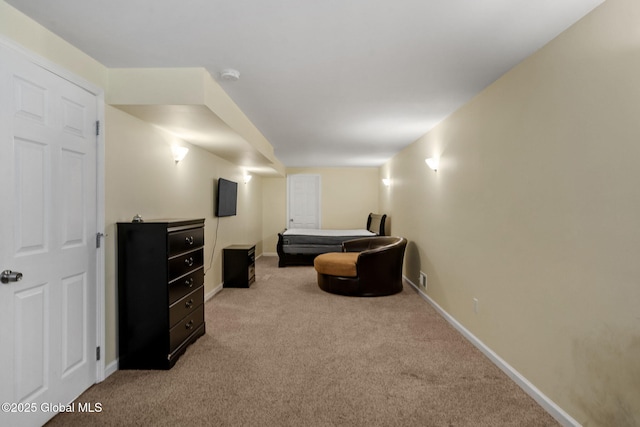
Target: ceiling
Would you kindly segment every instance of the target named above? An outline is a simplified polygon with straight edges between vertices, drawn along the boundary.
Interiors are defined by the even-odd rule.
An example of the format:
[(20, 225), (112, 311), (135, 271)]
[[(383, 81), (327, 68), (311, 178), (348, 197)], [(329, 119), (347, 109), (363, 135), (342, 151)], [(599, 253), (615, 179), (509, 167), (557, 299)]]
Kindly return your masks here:
[[(495, 80), (600, 4), (601, 0), (179, 0), (5, 0), (109, 68), (150, 67), (204, 67), (272, 145), (277, 159), (287, 167), (339, 166), (378, 166), (421, 136)], [(232, 68), (241, 72), (239, 81), (225, 81), (219, 77), (222, 70)]]

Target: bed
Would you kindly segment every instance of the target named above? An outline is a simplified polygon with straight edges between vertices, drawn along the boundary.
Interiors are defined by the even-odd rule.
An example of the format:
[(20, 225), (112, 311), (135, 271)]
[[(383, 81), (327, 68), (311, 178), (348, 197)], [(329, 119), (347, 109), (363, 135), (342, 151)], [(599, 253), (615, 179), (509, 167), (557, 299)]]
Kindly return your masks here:
[(278, 234), (277, 252), (279, 257), (279, 267), (299, 265), (313, 265), (313, 261), (316, 256), (323, 253), (342, 251), (342, 241), (365, 237), (384, 236), (385, 232), (386, 214), (379, 214), (369, 213), (367, 221), (366, 229), (286, 229)]

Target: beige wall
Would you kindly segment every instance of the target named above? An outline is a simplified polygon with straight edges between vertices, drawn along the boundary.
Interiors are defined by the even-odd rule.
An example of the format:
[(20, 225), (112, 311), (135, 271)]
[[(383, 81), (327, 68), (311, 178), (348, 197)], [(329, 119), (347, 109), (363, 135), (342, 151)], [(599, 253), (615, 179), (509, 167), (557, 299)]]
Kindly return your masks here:
[[(371, 212), (379, 212), (379, 168), (287, 168), (287, 175), (300, 174), (320, 175), (321, 181), (321, 212), (322, 228), (345, 229), (352, 229), (365, 228), (367, 216)], [(265, 253), (276, 253), (277, 233), (287, 227), (286, 211), (287, 195), (287, 178), (264, 178), (263, 236)]]
[[(396, 156), (382, 168), (381, 175), (393, 178), (391, 189), (380, 189), (381, 208), (393, 216), (393, 232), (407, 237), (412, 242), (407, 252), (406, 273), (417, 284), (420, 269), (428, 274), (428, 295), (512, 366), (583, 425), (614, 426), (640, 425), (640, 264), (637, 259), (640, 252), (640, 143), (640, 3), (635, 0), (610, 0), (503, 77), (428, 134)], [(425, 166), (424, 157), (441, 156), (440, 169), (434, 173)], [(474, 314), (472, 298), (479, 299), (479, 313)]]

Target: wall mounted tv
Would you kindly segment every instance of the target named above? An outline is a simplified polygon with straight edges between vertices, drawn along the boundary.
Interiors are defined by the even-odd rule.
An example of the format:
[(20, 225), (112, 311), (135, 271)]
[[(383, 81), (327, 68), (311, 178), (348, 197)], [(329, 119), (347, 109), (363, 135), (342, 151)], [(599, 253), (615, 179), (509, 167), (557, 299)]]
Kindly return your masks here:
[(215, 215), (219, 217), (235, 216), (237, 207), (237, 191), (238, 185), (237, 183), (220, 177), (217, 184), (217, 191)]

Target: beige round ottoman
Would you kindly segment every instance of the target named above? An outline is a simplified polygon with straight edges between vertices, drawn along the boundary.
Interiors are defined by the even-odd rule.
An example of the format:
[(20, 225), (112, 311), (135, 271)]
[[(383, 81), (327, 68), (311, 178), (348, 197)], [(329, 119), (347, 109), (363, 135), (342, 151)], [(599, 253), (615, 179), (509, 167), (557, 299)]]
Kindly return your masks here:
[(314, 266), (317, 272), (319, 287), (324, 291), (336, 294), (352, 296), (357, 295), (358, 281), (356, 264), (359, 252), (336, 252), (334, 253), (327, 253), (319, 255), (314, 259)]

